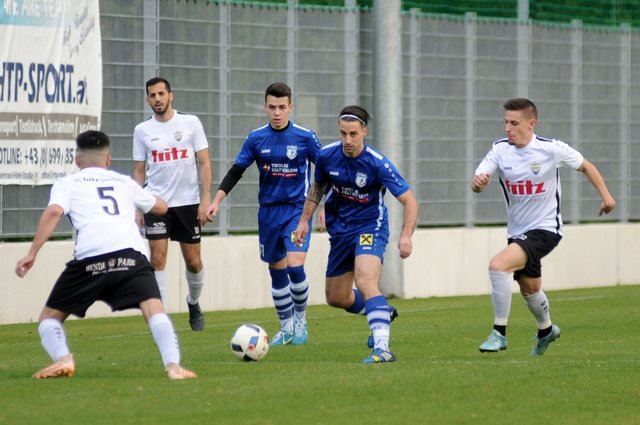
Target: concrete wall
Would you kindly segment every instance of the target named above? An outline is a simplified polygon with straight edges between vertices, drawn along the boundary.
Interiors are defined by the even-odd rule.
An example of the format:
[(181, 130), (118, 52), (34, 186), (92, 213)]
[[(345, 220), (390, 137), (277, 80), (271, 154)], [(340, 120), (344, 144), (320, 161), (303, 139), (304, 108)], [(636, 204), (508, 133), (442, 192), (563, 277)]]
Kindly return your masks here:
[[(505, 228), (443, 228), (418, 230), (414, 236), (414, 251), (411, 257), (404, 261), (404, 286), (400, 298), (486, 294), (491, 290), (486, 270), (491, 256), (505, 246)], [(565, 235), (559, 246), (543, 261), (543, 287), (548, 290), (640, 283), (640, 224), (592, 224), (564, 226)], [(270, 280), (266, 265), (259, 260), (257, 236), (204, 237), (202, 249), (205, 266), (205, 285), (200, 303), (204, 310), (231, 310), (249, 308), (271, 307)], [(0, 301), (0, 324), (31, 322), (36, 321), (53, 283), (72, 255), (73, 245), (72, 241), (49, 241), (42, 249), (35, 265), (25, 279), (19, 279), (14, 272), (15, 263), (28, 251), (29, 243), (0, 243), (0, 256), (5, 264), (0, 271), (4, 297)], [(328, 239), (326, 234), (314, 233), (306, 269), (311, 285), (309, 300), (311, 304), (324, 304), (324, 273), (328, 251)], [(187, 292), (183, 263), (178, 245), (171, 242), (168, 261), (169, 286), (167, 307), (170, 312), (186, 312), (185, 300)], [(87, 317), (100, 317), (112, 315), (106, 304), (98, 303), (89, 310)], [(396, 241), (389, 244), (387, 255), (397, 255)], [(131, 310), (122, 314), (137, 314), (137, 310)]]

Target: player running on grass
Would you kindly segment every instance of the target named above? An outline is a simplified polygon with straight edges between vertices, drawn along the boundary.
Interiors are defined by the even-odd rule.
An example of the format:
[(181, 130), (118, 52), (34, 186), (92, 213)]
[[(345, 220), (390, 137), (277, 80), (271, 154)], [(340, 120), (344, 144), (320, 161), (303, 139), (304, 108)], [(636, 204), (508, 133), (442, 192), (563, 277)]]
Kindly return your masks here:
[(77, 137), (76, 163), (81, 170), (71, 175), (56, 180), (51, 190), (49, 204), (43, 213), (28, 254), (17, 262), (15, 272), (20, 278), (24, 277), (34, 264), (38, 252), (51, 235), (62, 217), (68, 215), (76, 234), (74, 256), (57, 280), (40, 315), (38, 330), (42, 345), (53, 361), (52, 365), (34, 374), (33, 378), (72, 377), (75, 372), (75, 362), (67, 344), (63, 323), (71, 313), (83, 318), (88, 308), (98, 300), (105, 301), (114, 311), (135, 308), (140, 309), (160, 352), (167, 376), (173, 380), (195, 378), (196, 374), (180, 366), (180, 352), (173, 326), (163, 307), (158, 286), (151, 266), (144, 254), (147, 250), (135, 220), (136, 208), (161, 215), (167, 212), (167, 203), (147, 192), (128, 176), (108, 170), (111, 160), (108, 135), (97, 131), (86, 131)]
[(209, 220), (213, 220), (219, 210), (219, 205), (241, 178), (246, 169), (255, 162), (259, 171), (259, 193), (258, 226), (261, 261), (268, 263), (273, 301), (280, 323), (280, 329), (272, 339), (271, 346), (300, 345), (307, 343), (308, 335), (306, 315), (309, 284), (304, 268), (310, 237), (297, 247), (291, 238), (298, 221), (310, 182), (310, 163), (315, 162), (320, 145), (315, 133), (290, 121), (289, 116), (293, 108), (291, 89), (286, 83), (277, 82), (269, 85), (265, 91), (264, 107), (269, 123), (249, 133), (231, 168), (224, 177), (207, 212)]
[(558, 169), (563, 166), (582, 172), (603, 198), (599, 214), (612, 212), (616, 204), (597, 168), (577, 151), (561, 141), (543, 138), (533, 133), (538, 119), (536, 106), (529, 99), (517, 98), (505, 101), (505, 132), (507, 137), (496, 142), (477, 168), (471, 183), (471, 189), (477, 193), (484, 191), (494, 173), (498, 175), (508, 212), (508, 224), (507, 229), (508, 245), (491, 259), (489, 266), (494, 314), (494, 326), (488, 338), (480, 346), (480, 352), (497, 352), (507, 348), (506, 330), (511, 306), (511, 272), (520, 287), (520, 292), (536, 321), (538, 330), (530, 356), (543, 355), (549, 344), (560, 336), (560, 328), (551, 322), (549, 310), (549, 302), (541, 287), (541, 259), (552, 251), (562, 239), (562, 220), (560, 212), (560, 182)]
[(309, 230), (309, 221), (325, 193), (325, 222), (331, 245), (326, 274), (326, 296), (328, 304), (356, 314), (365, 311), (373, 339), (372, 354), (364, 359), (364, 363), (395, 362), (395, 355), (390, 350), (390, 324), (394, 311), (380, 291), (379, 285), (383, 264), (383, 255), (388, 242), (389, 234), (387, 210), (383, 200), (387, 189), (404, 205), (404, 222), (398, 245), (401, 258), (408, 258), (412, 251), (412, 236), (417, 222), (418, 204), (408, 185), (396, 168), (386, 157), (365, 143), (370, 116), (364, 108), (355, 105), (342, 108), (338, 121), (341, 140), (324, 146), (318, 155), (314, 176), (315, 180), (310, 190), (294, 236), (296, 243), (302, 244)]

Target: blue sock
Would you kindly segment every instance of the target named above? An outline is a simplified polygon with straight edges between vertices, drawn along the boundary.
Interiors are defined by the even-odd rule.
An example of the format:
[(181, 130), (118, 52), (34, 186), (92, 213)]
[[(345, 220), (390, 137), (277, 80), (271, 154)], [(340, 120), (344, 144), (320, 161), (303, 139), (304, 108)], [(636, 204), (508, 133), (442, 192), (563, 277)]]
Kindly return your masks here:
[(278, 269), (268, 268), (272, 279), (272, 296), (275, 308), (279, 318), (281, 326), (281, 329), (283, 329), (290, 333), (292, 332), (293, 300), (292, 302), (289, 286), (289, 277), (286, 269)]
[(290, 292), (293, 303), (294, 314), (296, 319), (305, 321), (309, 288), (309, 283), (306, 278), (306, 275), (304, 270), (304, 266), (297, 266), (287, 268), (289, 278), (291, 282), (290, 285)]
[(356, 314), (365, 315), (365, 301), (362, 295), (357, 289), (353, 289), (354, 297), (355, 297), (354, 302), (351, 306), (345, 309), (348, 313)]
[(374, 349), (380, 349), (384, 351), (389, 351), (390, 331), (390, 309), (386, 299), (382, 294), (368, 299), (365, 303), (366, 314), (370, 329), (374, 339)]

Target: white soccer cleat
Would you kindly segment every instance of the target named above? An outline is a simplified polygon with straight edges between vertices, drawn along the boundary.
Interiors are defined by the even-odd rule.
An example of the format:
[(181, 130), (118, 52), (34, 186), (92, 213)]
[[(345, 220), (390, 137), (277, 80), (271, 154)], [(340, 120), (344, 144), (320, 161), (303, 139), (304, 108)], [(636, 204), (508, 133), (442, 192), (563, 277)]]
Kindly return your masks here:
[(196, 373), (186, 369), (175, 363), (169, 363), (165, 369), (165, 371), (169, 379), (174, 380), (179, 380), (192, 379), (197, 378)]

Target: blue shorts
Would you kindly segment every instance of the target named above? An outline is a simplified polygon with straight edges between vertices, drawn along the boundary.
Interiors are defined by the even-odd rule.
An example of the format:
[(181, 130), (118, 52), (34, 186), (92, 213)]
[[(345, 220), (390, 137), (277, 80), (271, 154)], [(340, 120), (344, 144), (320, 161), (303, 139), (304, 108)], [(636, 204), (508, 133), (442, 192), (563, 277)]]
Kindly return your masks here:
[(345, 235), (333, 236), (330, 239), (330, 250), (326, 274), (326, 277), (333, 277), (342, 275), (348, 272), (354, 271), (355, 260), (356, 256), (366, 254), (378, 256), (383, 263), (384, 259), (384, 252), (388, 243), (389, 235), (388, 231), (377, 230), (376, 233), (364, 231)]
[(297, 227), (302, 210), (302, 205), (279, 204), (273, 205), (260, 206), (258, 212), (258, 223), (259, 233), (260, 255), (261, 260), (267, 263), (275, 263), (286, 257), (287, 252), (308, 252), (310, 242), (312, 218), (309, 221), (309, 231), (301, 247), (297, 247), (293, 240), (293, 233)]

